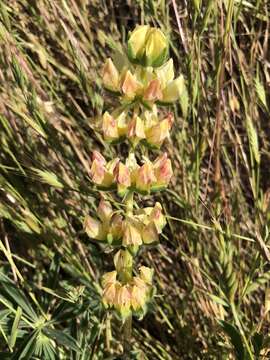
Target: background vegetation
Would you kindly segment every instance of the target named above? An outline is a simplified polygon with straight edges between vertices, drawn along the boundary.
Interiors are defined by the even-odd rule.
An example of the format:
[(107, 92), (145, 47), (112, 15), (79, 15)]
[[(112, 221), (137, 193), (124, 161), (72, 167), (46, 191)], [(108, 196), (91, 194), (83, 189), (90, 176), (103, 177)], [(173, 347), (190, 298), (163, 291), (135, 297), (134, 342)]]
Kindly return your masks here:
[(171, 140), (165, 146), (174, 164), (174, 178), (169, 190), (155, 197), (164, 204), (168, 217), (166, 234), (156, 250), (141, 254), (140, 261), (145, 265), (154, 263), (157, 297), (144, 321), (134, 321), (132, 359), (267, 359), (270, 298), (268, 291), (270, 254), (269, 249), (270, 154), (269, 97), (270, 74), (269, 51), (269, 0), (195, 0), (191, 1), (139, 0), (135, 1), (89, 0), (0, 0), (0, 7), (0, 222), (0, 359), (116, 359), (121, 353), (121, 325), (105, 313), (100, 304), (100, 275), (112, 269), (112, 257), (109, 252), (105, 257), (99, 244), (90, 241), (81, 228), (86, 214), (95, 212), (98, 196), (89, 183), (90, 153), (96, 147), (110, 158), (113, 149), (103, 143), (96, 129), (97, 117), (114, 102), (101, 88), (100, 67), (112, 51), (125, 43), (128, 31), (138, 23), (147, 23), (160, 27), (170, 38), (172, 55), (177, 69), (185, 76), (188, 93), (174, 109), (176, 119)]

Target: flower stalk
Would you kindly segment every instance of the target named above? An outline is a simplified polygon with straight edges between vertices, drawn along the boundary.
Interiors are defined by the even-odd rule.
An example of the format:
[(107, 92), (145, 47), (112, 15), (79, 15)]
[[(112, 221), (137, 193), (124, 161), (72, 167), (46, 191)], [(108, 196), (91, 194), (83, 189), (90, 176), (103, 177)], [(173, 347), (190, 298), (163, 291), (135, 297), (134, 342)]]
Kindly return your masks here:
[(135, 265), (139, 249), (146, 250), (148, 246), (157, 244), (166, 222), (161, 203), (156, 203), (151, 207), (139, 208), (136, 203), (137, 195), (150, 195), (154, 192), (165, 190), (173, 176), (171, 161), (165, 152), (153, 159), (146, 157), (139, 159), (137, 149), (145, 146), (156, 153), (168, 137), (174, 121), (173, 113), (158, 110), (158, 104), (169, 105), (177, 101), (185, 89), (183, 77), (174, 78), (173, 59), (168, 59), (168, 40), (161, 30), (145, 25), (136, 27), (129, 36), (127, 47), (127, 55), (123, 54), (126, 66), (118, 69), (111, 58), (106, 60), (102, 74), (104, 87), (119, 97), (120, 106), (110, 112), (106, 111), (102, 117), (99, 128), (105, 140), (112, 145), (123, 141), (130, 147), (129, 156), (125, 159), (115, 158), (108, 161), (96, 150), (93, 154), (90, 174), (93, 184), (101, 191), (115, 191), (117, 196), (122, 199), (123, 210), (115, 210), (110, 202), (102, 198), (99, 204), (96, 217), (86, 216), (84, 226), (86, 232), (90, 238), (102, 242), (115, 249), (114, 260), (114, 270), (104, 274), (101, 280), (103, 290), (102, 297), (102, 303), (107, 311), (113, 311), (123, 324), (124, 348), (124, 354), (128, 356), (132, 331), (132, 315), (140, 319), (146, 314), (148, 306), (156, 292), (152, 282), (153, 274), (153, 269), (142, 265), (137, 269)]

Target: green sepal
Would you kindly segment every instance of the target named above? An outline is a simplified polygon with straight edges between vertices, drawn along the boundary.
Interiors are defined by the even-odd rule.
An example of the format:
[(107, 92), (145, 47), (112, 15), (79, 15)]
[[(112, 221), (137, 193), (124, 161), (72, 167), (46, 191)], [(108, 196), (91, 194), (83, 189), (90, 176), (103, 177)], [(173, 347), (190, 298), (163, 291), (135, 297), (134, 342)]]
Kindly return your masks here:
[(132, 246), (128, 246), (127, 248), (130, 253), (134, 256), (136, 255), (139, 249), (139, 245), (130, 245)]

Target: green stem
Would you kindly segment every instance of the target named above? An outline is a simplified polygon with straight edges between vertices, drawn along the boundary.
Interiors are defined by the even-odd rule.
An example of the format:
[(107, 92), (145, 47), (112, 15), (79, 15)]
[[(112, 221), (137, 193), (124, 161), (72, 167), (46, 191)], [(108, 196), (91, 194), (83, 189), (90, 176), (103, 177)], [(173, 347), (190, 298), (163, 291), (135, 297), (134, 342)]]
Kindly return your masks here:
[[(123, 326), (123, 346), (124, 348), (123, 359), (129, 359), (130, 357), (131, 342), (132, 328), (132, 312), (127, 318), (124, 323)], [(127, 195), (125, 199), (126, 209), (126, 215), (132, 218), (133, 212), (134, 199), (134, 195), (133, 191), (132, 191), (127, 194)], [(128, 280), (132, 279), (133, 266), (130, 270), (128, 275), (129, 279)], [(126, 277), (127, 277), (127, 274), (122, 274)]]
[(123, 359), (125, 360), (129, 360), (130, 358), (131, 343), (132, 327), (132, 314), (128, 316), (128, 317), (125, 321), (124, 325), (123, 326), (123, 335), (124, 337), (123, 342), (124, 348)]

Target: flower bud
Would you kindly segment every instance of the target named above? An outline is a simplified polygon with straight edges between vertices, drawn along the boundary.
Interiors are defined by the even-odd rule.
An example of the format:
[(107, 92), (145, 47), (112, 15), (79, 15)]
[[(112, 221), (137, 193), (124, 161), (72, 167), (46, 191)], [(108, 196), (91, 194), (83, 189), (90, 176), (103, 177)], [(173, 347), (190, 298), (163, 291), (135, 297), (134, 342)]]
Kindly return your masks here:
[(119, 162), (116, 167), (114, 173), (117, 184), (118, 189), (118, 193), (120, 196), (124, 196), (126, 193), (126, 192), (131, 185), (131, 181), (130, 174), (129, 170), (127, 166), (120, 162)]
[(125, 246), (138, 246), (142, 244), (142, 239), (141, 234), (138, 228), (134, 223), (129, 220), (126, 220), (124, 227), (124, 230), (122, 244)]
[(145, 193), (149, 193), (152, 183), (156, 181), (156, 178), (154, 172), (152, 163), (148, 161), (136, 171), (136, 189), (140, 192)]
[(129, 316), (131, 312), (130, 308), (131, 302), (131, 295), (130, 290), (128, 285), (123, 285), (119, 284), (116, 288), (116, 292), (114, 300), (114, 306), (117, 311), (118, 311), (120, 316), (121, 316), (122, 320), (124, 320)]
[(117, 121), (107, 112), (105, 112), (102, 118), (102, 129), (105, 142), (106, 141), (111, 142), (117, 140), (119, 137), (117, 125)]
[(184, 79), (183, 75), (180, 75), (178, 78), (170, 82), (164, 89), (162, 93), (162, 99), (160, 102), (162, 103), (169, 104), (173, 103), (179, 99), (185, 88)]
[(155, 79), (151, 81), (147, 87), (144, 92), (143, 100), (154, 102), (157, 100), (161, 100), (163, 95), (162, 93), (159, 79)]
[(130, 100), (134, 99), (134, 98), (138, 93), (141, 88), (141, 86), (134, 75), (133, 76), (129, 70), (128, 71), (127, 70), (123, 79), (122, 86), (121, 88), (124, 95)]
[(145, 60), (146, 66), (158, 67), (162, 65), (166, 60), (168, 55), (168, 41), (166, 37), (160, 29), (152, 28), (149, 31), (149, 33), (145, 48)]
[(119, 73), (115, 66), (110, 58), (108, 59), (107, 59), (103, 68), (102, 79), (103, 77), (103, 83), (106, 89), (111, 90), (109, 91), (117, 92), (120, 90), (119, 83), (120, 78)]
[(146, 284), (151, 285), (152, 283), (153, 276), (154, 270), (151, 268), (145, 266), (141, 266), (139, 269), (140, 273), (140, 277)]
[(146, 133), (146, 139), (148, 143), (152, 146), (156, 147), (160, 147), (165, 139), (169, 136), (169, 131), (171, 128), (173, 121), (173, 115), (169, 114), (167, 118), (164, 119), (160, 122), (148, 129)]
[(167, 186), (173, 174), (171, 162), (168, 158), (166, 153), (164, 153), (164, 154), (158, 157), (153, 164), (154, 171), (156, 179), (156, 181), (153, 187), (153, 190), (159, 190)]
[(109, 221), (111, 217), (113, 212), (112, 207), (110, 203), (111, 202), (105, 201), (102, 197), (101, 199), (97, 210), (97, 214), (100, 219), (105, 223)]
[(154, 223), (152, 222), (151, 221), (148, 225), (144, 226), (142, 233), (142, 239), (144, 244), (148, 245), (153, 243), (157, 243), (159, 241), (159, 237), (158, 232)]
[(130, 61), (133, 62), (141, 62), (143, 59), (147, 37), (150, 27), (147, 25), (140, 25), (135, 28), (130, 35), (128, 41), (128, 56)]
[(133, 258), (129, 251), (127, 250), (120, 250), (115, 254), (114, 259), (114, 264), (117, 271), (118, 272), (129, 272), (132, 267), (133, 259)]
[(155, 28), (151, 28), (148, 26), (143, 25), (141, 26), (137, 26), (132, 32), (129, 37), (128, 44), (128, 56), (131, 62), (139, 63), (144, 66), (150, 66), (157, 67), (162, 65), (166, 59), (168, 54), (168, 43), (167, 39), (160, 29)]
[(127, 135), (128, 137), (132, 142), (135, 147), (136, 146), (140, 140), (144, 139), (145, 137), (144, 129), (144, 125), (140, 117), (136, 116), (129, 122), (128, 127)]
[(98, 240), (104, 240), (105, 235), (103, 230), (102, 223), (88, 215), (88, 216), (85, 217), (84, 224), (84, 230), (90, 238)]

